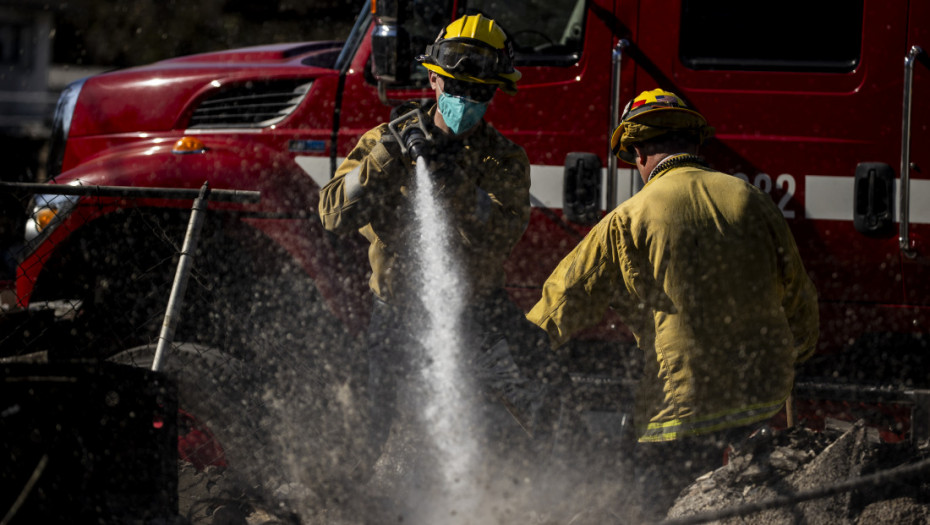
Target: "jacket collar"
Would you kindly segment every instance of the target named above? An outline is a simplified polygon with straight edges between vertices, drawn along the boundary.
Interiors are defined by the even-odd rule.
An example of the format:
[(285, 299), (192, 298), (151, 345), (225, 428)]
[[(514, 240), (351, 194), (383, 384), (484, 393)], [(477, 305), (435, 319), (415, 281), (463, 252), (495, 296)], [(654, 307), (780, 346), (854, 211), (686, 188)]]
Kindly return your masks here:
[(692, 165), (706, 167), (707, 165), (703, 158), (697, 155), (684, 153), (678, 153), (665, 158), (655, 166), (647, 179), (647, 183), (668, 171), (675, 168)]

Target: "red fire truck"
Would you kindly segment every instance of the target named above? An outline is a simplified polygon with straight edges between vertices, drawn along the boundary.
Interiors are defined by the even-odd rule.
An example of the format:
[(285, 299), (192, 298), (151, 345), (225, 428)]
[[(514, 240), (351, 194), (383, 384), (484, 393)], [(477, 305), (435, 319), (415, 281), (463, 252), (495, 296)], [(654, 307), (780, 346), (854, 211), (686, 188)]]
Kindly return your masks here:
[[(679, 94), (706, 116), (717, 132), (703, 152), (711, 165), (748, 181), (770, 194), (788, 221), (820, 295), (822, 323), (819, 356), (800, 380), (797, 399), (813, 425), (824, 424), (827, 390), (853, 418), (890, 399), (911, 411), (927, 387), (930, 315), (930, 81), (926, 49), (930, 49), (930, 4), (918, 1), (859, 0), (836, 2), (785, 1), (751, 7), (732, 0), (554, 0), (496, 2), (488, 0), (379, 0), (364, 7), (346, 41), (281, 44), (188, 56), (87, 78), (67, 88), (58, 103), (50, 162), (53, 184), (198, 188), (206, 181), (212, 188), (262, 191), (258, 204), (212, 203), (178, 337), (249, 363), (262, 363), (269, 350), (316, 338), (343, 337), (332, 352), (344, 354), (366, 325), (367, 265), (361, 244), (324, 233), (315, 214), (318, 192), (363, 132), (388, 119), (392, 107), (404, 101), (432, 99), (424, 71), (412, 61), (449, 21), (473, 9), (491, 15), (509, 32), (522, 76), (517, 96), (497, 95), (485, 118), (526, 150), (532, 163), (532, 219), (507, 265), (509, 290), (519, 305), (529, 310), (553, 267), (603, 213), (638, 191), (639, 176), (608, 154), (609, 135), (625, 102), (643, 90), (659, 87)], [(73, 342), (57, 352), (104, 357), (150, 343), (164, 307), (165, 290), (190, 201), (37, 195), (15, 283), (20, 308), (55, 300), (72, 306), (65, 335)], [(577, 343), (579, 362), (593, 363), (585, 373), (614, 370), (616, 354), (587, 352), (587, 348), (631, 343), (621, 320), (609, 318)], [(886, 411), (876, 419), (887, 439), (928, 432)]]

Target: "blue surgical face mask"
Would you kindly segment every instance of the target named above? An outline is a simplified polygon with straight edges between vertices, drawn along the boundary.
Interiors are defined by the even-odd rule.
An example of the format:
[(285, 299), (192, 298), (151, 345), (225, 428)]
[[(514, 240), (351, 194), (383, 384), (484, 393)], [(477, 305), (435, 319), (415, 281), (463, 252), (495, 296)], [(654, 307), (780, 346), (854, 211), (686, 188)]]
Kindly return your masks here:
[(442, 92), (438, 100), (438, 109), (446, 124), (454, 134), (459, 134), (470, 129), (480, 121), (485, 113), (488, 106), (488, 102), (476, 102), (463, 97), (455, 96)]

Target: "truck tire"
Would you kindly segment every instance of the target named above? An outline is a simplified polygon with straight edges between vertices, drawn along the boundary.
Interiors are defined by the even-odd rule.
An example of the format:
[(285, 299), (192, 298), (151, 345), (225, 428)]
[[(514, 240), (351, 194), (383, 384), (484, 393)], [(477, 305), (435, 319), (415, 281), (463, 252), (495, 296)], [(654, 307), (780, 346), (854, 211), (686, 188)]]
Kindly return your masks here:
[[(364, 402), (354, 390), (349, 372), (339, 367), (344, 362), (326, 363), (314, 352), (287, 365), (272, 349), (266, 348), (263, 362), (243, 361), (213, 348), (191, 343), (173, 344), (162, 370), (176, 380), (178, 387), (179, 433), (197, 432), (207, 453), (180, 462), (179, 507), (191, 521), (223, 500), (233, 502), (240, 501), (254, 509), (269, 508), (278, 516), (344, 503), (356, 484), (362, 447), (367, 446)], [(110, 361), (150, 368), (155, 354), (155, 345), (146, 345), (119, 352)], [(209, 462), (213, 448), (221, 450), (223, 461)]]
[[(242, 497), (242, 491), (259, 483), (264, 477), (260, 453), (265, 446), (259, 424), (262, 408), (258, 399), (251, 394), (260, 380), (253, 371), (242, 362), (213, 348), (187, 343), (171, 345), (162, 370), (176, 381), (178, 388), (178, 407), (179, 457), (183, 473), (192, 467), (212, 479), (210, 497), (219, 497), (214, 488), (218, 476), (223, 477), (224, 495), (233, 501)], [(109, 361), (147, 368), (151, 367), (155, 355), (156, 345), (145, 345), (123, 351), (111, 357)], [(193, 507), (202, 508), (203, 504), (191, 505), (203, 499), (195, 494), (185, 494), (185, 490), (197, 491), (198, 484), (184, 483), (181, 479), (179, 500), (183, 516)]]

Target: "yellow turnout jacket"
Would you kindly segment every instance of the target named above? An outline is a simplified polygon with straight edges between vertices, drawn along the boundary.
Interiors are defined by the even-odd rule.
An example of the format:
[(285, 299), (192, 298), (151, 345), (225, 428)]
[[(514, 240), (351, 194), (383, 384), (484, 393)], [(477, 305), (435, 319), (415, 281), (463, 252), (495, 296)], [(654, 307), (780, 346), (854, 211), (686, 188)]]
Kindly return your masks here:
[(795, 365), (811, 356), (818, 338), (819, 320), (816, 291), (806, 273), (787, 223), (770, 197), (741, 179), (692, 163), (655, 174), (640, 192), (605, 216), (558, 266), (545, 283), (542, 297), (527, 317), (546, 330), (557, 347), (578, 330), (598, 323), (609, 306), (618, 312), (633, 332), (644, 355), (644, 373), (638, 387), (635, 418), (639, 441), (667, 441), (763, 421), (778, 412), (792, 389)]
[[(529, 162), (524, 150), (503, 136), (483, 120), (475, 130), (462, 140), (440, 135), (437, 157), (443, 171), (435, 179), (443, 196), (441, 204), (455, 233), (453, 252), (462, 270), (462, 282), (467, 285), (467, 297), (476, 298), (505, 285), (503, 264), (527, 226), (530, 212), (529, 191), (530, 184)], [(414, 223), (413, 206), (414, 164), (401, 156), (397, 143), (383, 143), (382, 137), (390, 132), (384, 123), (362, 135), (356, 146), (337, 170), (333, 179), (320, 191), (319, 212), (324, 228), (340, 234), (358, 231), (370, 242), (369, 259), (372, 271), (370, 287), (375, 295), (386, 301), (408, 300), (411, 289)], [(363, 188), (354, 198), (346, 189), (346, 178), (355, 175)], [(427, 114), (432, 118), (435, 106)], [(443, 133), (434, 127), (433, 134)]]

